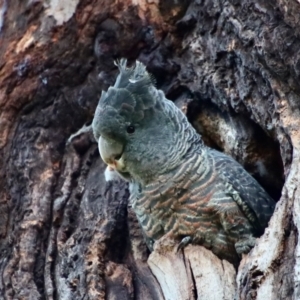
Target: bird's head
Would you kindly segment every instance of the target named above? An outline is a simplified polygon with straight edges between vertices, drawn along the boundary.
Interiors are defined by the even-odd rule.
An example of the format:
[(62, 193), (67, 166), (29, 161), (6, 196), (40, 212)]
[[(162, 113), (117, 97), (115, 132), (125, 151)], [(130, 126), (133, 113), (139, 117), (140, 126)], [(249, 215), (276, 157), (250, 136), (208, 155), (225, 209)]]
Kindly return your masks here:
[(127, 61), (123, 59), (117, 64), (120, 72), (113, 87), (109, 87), (106, 93), (103, 91), (98, 105), (95, 114), (92, 125), (94, 135), (98, 143), (100, 154), (105, 163), (117, 171), (126, 179), (141, 182), (150, 182), (154, 176), (161, 173), (169, 163), (170, 156), (174, 159), (176, 155), (172, 152), (172, 148), (175, 148), (182, 121), (185, 117), (179, 109), (170, 101), (165, 98), (163, 92), (156, 89), (153, 84), (153, 80), (142, 63), (138, 61), (133, 68), (126, 68)]

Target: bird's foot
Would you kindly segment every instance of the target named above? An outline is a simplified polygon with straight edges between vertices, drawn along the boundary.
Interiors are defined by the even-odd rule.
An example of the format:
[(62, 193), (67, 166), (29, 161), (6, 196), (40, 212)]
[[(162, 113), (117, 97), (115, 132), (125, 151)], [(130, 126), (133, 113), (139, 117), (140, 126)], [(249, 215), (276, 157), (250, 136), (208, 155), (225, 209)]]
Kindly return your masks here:
[(241, 256), (242, 254), (246, 254), (255, 246), (256, 238), (252, 237), (254, 236), (250, 236), (246, 238), (238, 241), (238, 242), (235, 243), (235, 248), (237, 253)]
[(183, 238), (179, 244), (177, 248), (177, 252), (178, 252), (190, 243), (192, 242), (192, 238), (189, 236), (187, 236)]
[(164, 235), (158, 240), (154, 242), (153, 249), (154, 251), (161, 254), (175, 251), (177, 243), (177, 241), (171, 237), (167, 235)]

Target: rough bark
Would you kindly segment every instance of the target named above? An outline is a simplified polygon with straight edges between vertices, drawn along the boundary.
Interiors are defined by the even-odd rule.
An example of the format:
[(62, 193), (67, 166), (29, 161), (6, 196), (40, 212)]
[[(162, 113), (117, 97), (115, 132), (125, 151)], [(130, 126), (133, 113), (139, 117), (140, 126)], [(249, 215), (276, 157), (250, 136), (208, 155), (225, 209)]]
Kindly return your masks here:
[[(300, 3), (296, 1), (247, 0), (141, 1), (70, 0), (60, 1), (13, 1), (1, 0), (0, 5), (0, 258), (0, 299), (234, 299), (300, 299), (300, 192), (299, 188), (300, 168), (300, 39)], [(266, 231), (250, 254), (244, 257), (237, 272), (228, 262), (220, 260), (209, 251), (199, 246), (189, 246), (181, 253), (155, 251), (149, 256), (134, 214), (128, 206), (128, 189), (123, 181), (105, 182), (103, 172), (105, 167), (99, 156), (97, 147), (89, 131), (83, 130), (76, 134), (86, 124), (90, 123), (101, 92), (114, 82), (117, 70), (112, 61), (121, 57), (144, 62), (156, 78), (158, 87), (185, 112), (206, 143), (233, 156), (251, 173), (278, 202), (275, 212)]]

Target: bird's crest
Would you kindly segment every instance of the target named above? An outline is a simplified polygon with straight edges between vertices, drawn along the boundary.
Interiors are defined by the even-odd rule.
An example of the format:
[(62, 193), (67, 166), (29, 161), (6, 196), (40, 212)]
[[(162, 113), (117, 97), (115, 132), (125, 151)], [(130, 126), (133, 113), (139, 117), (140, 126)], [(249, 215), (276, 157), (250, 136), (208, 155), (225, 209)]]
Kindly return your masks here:
[(135, 66), (131, 67), (127, 67), (127, 59), (122, 58), (118, 61), (114, 62), (117, 67), (118, 67), (120, 72), (116, 80), (114, 87), (117, 88), (125, 88), (129, 90), (130, 91), (139, 90), (142, 88), (146, 88), (150, 86), (155, 84), (155, 81), (153, 77), (147, 72), (146, 67), (144, 64), (137, 60)]
[(147, 72), (146, 67), (143, 63), (137, 61), (135, 65), (131, 67), (127, 67), (127, 59), (122, 59), (114, 63), (119, 69), (119, 74), (113, 87), (110, 87), (107, 92), (103, 91), (100, 100), (100, 106), (109, 106), (117, 110), (120, 115), (124, 115), (131, 116), (133, 122), (141, 120), (145, 115), (147, 109), (150, 114), (149, 108), (153, 107), (157, 101), (156, 93), (155, 90), (153, 77)]

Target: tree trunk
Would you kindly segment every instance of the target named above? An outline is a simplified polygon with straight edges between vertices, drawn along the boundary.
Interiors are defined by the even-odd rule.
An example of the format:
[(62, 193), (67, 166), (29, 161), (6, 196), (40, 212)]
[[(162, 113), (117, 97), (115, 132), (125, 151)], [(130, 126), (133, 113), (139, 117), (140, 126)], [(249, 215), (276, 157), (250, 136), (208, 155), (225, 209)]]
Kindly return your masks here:
[[(300, 299), (300, 103), (300, 1), (211, 0), (179, 1), (124, 1), (85, 0), (43, 1), (0, 0), (0, 165), (0, 299), (217, 299)], [(221, 260), (201, 246), (188, 246), (181, 252), (155, 250), (149, 255), (134, 214), (128, 206), (127, 184), (120, 180), (105, 183), (104, 174), (105, 167), (99, 156), (97, 146), (87, 126), (91, 122), (101, 91), (114, 83), (117, 71), (112, 61), (122, 57), (141, 60), (156, 78), (157, 86), (186, 113), (190, 121), (201, 134), (205, 143), (234, 157), (254, 176), (278, 203), (268, 227), (251, 252), (243, 258), (237, 271), (230, 263)]]

